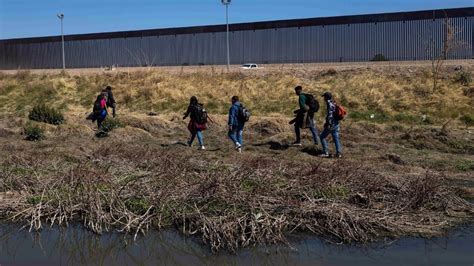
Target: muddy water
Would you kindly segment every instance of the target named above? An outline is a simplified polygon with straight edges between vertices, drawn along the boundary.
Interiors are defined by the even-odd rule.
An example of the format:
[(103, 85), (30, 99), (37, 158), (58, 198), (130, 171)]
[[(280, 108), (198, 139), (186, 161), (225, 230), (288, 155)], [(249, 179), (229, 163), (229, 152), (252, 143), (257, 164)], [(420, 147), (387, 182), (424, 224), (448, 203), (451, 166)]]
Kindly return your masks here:
[(99, 237), (79, 227), (64, 229), (45, 229), (39, 235), (20, 230), (15, 226), (0, 226), (0, 265), (82, 265), (224, 265), (389, 265), (474, 265), (474, 226), (469, 226), (453, 231), (445, 236), (428, 240), (417, 238), (405, 238), (392, 243), (380, 243), (365, 248), (346, 245), (330, 245), (311, 236), (296, 236), (292, 238), (293, 248), (285, 246), (262, 246), (241, 250), (235, 255), (225, 253), (213, 254), (197, 240), (183, 237), (173, 230), (158, 232), (152, 232), (134, 242), (120, 234), (107, 234)]

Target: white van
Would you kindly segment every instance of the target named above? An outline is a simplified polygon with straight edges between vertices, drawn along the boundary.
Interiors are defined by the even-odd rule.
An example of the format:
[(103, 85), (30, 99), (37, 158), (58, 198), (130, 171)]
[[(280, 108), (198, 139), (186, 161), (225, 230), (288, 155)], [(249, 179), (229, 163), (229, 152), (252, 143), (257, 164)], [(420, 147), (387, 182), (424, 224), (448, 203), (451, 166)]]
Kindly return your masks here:
[(243, 69), (255, 69), (259, 68), (257, 64), (249, 63), (245, 64), (244, 64), (240, 67)]

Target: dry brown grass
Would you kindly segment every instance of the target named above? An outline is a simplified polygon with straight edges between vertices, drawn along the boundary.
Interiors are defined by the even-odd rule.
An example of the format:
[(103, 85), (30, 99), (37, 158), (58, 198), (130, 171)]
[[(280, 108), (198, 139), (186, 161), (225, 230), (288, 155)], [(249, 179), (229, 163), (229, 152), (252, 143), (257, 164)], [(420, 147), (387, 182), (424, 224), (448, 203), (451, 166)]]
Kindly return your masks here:
[[(431, 122), (442, 123), (449, 119), (455, 119), (464, 114), (474, 112), (471, 95), (465, 93), (470, 87), (457, 81), (458, 73), (446, 68), (440, 80), (437, 92), (431, 92), (431, 79), (429, 69), (422, 67), (391, 67), (389, 68), (367, 68), (335, 70), (328, 74), (327, 69), (317, 70), (296, 68), (282, 71), (216, 73), (206, 69), (193, 72), (176, 73), (157, 70), (105, 73), (95, 73), (76, 75), (38, 74), (24, 73), (13, 75), (3, 75), (0, 81), (0, 87), (4, 93), (0, 97), (3, 111), (16, 110), (20, 112), (31, 107), (34, 101), (45, 101), (58, 106), (69, 107), (79, 106), (87, 109), (91, 106), (96, 94), (107, 85), (113, 85), (120, 109), (141, 112), (155, 111), (160, 113), (179, 112), (184, 110), (190, 96), (195, 95), (205, 104), (212, 113), (227, 113), (230, 96), (239, 95), (244, 103), (257, 115), (276, 116), (281, 115), (290, 116), (295, 106), (296, 98), (293, 91), (294, 86), (301, 85), (309, 92), (318, 96), (325, 91), (331, 91), (341, 103), (346, 106), (354, 118), (367, 119), (372, 113), (379, 117), (420, 122), (423, 115), (427, 115)], [(464, 70), (473, 73), (469, 66)]]
[(27, 222), (30, 229), (38, 230), (47, 225), (66, 225), (78, 222), (97, 233), (115, 230), (137, 234), (144, 233), (151, 228), (158, 229), (174, 225), (187, 235), (198, 235), (215, 251), (236, 249), (260, 243), (287, 243), (286, 237), (290, 232), (299, 231), (311, 232), (332, 242), (365, 243), (386, 237), (395, 237), (414, 234), (432, 235), (472, 215), (472, 206), (458, 197), (446, 186), (444, 177), (429, 171), (421, 175), (402, 174), (395, 177), (385, 177), (374, 172), (369, 168), (358, 166), (348, 161), (334, 165), (325, 166), (320, 163), (298, 163), (248, 156), (233, 164), (222, 160), (210, 161), (195, 156), (189, 157), (176, 150), (163, 151), (155, 146), (123, 143), (119, 146), (100, 146), (92, 153), (97, 156), (92, 160), (55, 156), (46, 152), (31, 152), (8, 156), (3, 162), (0, 177), (2, 191), (21, 191), (17, 201), (0, 210), (1, 214), (16, 222)]
[[(423, 68), (382, 70), (361, 68), (350, 70), (337, 68), (333, 71), (298, 68), (266, 73), (243, 72), (227, 73), (200, 70), (192, 72), (139, 71), (101, 74), (93, 73), (67, 75), (27, 73), (0, 76), (0, 217), (18, 222), (34, 231), (50, 224), (63, 225), (80, 223), (97, 233), (115, 230), (136, 235), (152, 229), (174, 226), (187, 235), (197, 235), (215, 251), (236, 249), (260, 243), (287, 243), (287, 236), (297, 231), (310, 232), (333, 242), (364, 243), (380, 239), (411, 235), (431, 236), (455, 225), (473, 219), (473, 206), (462, 199), (460, 195), (472, 197), (472, 163), (474, 159), (473, 137), (469, 130), (453, 121), (444, 123), (447, 119), (472, 110), (470, 88), (455, 81), (455, 73), (447, 72), (436, 94), (429, 94), (424, 90), (430, 87), (429, 78)], [(320, 151), (319, 147), (290, 148), (288, 144), (293, 140), (292, 128), (286, 123), (297, 103), (292, 88), (299, 83), (315, 94), (330, 89), (354, 116), (342, 122), (342, 136), (345, 158), (341, 160), (326, 160), (315, 157)], [(124, 127), (113, 130), (106, 139), (94, 138), (94, 125), (84, 120), (97, 93), (108, 84), (114, 85), (119, 106), (118, 115)], [(190, 95), (196, 95), (205, 103), (215, 121), (205, 133), (205, 140), (208, 151), (201, 153), (179, 144), (187, 138), (186, 123), (178, 112), (184, 111)], [(246, 129), (244, 154), (236, 154), (226, 138), (226, 115), (229, 97), (238, 93), (254, 114)], [(27, 113), (39, 100), (56, 106), (64, 111), (66, 122), (58, 126), (39, 124), (45, 131), (46, 140), (33, 143), (23, 140), (22, 129), (28, 122)], [(433, 125), (418, 121), (420, 113), (437, 115)], [(365, 116), (372, 112), (385, 115), (372, 121)], [(156, 111), (159, 116), (146, 116), (149, 111)], [(322, 114), (318, 114), (320, 128)]]

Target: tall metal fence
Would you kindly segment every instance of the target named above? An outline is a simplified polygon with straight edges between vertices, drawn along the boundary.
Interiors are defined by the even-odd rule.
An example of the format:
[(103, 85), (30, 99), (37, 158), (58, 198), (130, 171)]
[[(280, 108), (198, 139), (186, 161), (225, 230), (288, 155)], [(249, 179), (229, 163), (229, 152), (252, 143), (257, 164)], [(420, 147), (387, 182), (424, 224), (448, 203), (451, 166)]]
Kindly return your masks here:
[[(474, 8), (455, 9), (324, 18), (251, 23), (235, 24), (231, 25), (230, 42), (232, 64), (253, 63), (267, 63), (271, 64), (284, 63), (344, 62), (366, 61), (384, 58), (391, 61), (418, 60), (429, 60), (443, 55), (448, 59), (471, 59), (474, 55)], [(66, 68), (86, 68), (116, 65), (121, 66), (211, 65), (226, 64), (225, 25), (124, 32), (75, 35), (65, 36)], [(60, 36), (47, 37), (0, 40), (0, 69), (62, 68)]]

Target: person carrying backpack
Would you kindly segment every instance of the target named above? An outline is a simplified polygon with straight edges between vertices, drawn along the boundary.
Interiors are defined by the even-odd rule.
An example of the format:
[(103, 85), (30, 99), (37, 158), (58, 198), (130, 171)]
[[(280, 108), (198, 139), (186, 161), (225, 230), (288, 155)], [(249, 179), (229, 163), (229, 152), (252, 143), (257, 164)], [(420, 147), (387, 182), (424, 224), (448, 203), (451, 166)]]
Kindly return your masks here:
[(193, 96), (190, 99), (190, 103), (184, 115), (183, 120), (189, 116), (190, 120), (188, 125), (188, 129), (191, 134), (190, 138), (187, 144), (191, 147), (196, 135), (200, 146), (198, 150), (205, 150), (203, 139), (202, 131), (204, 131), (207, 127), (207, 113), (202, 104), (199, 103), (197, 97)]
[(102, 93), (98, 95), (93, 107), (93, 115), (92, 122), (97, 121), (98, 130), (102, 130), (102, 124), (105, 119), (106, 119), (107, 115), (107, 95), (104, 93)]
[(236, 150), (241, 153), (243, 145), (243, 130), (246, 122), (249, 120), (250, 114), (246, 108), (240, 103), (238, 95), (231, 98), (232, 105), (229, 111), (228, 124), (229, 128), (228, 135), (235, 145)]
[(116, 113), (116, 102), (113, 95), (112, 91), (112, 87), (111, 86), (107, 86), (104, 90), (103, 92), (107, 93), (107, 107), (113, 108), (112, 109), (112, 115), (115, 119)]
[(339, 131), (340, 133), (340, 128), (339, 121), (343, 118), (338, 113), (339, 108), (334, 101), (331, 92), (325, 92), (322, 96), (326, 102), (327, 110), (327, 114), (323, 132), (321, 133), (320, 138), (323, 148), (323, 152), (319, 157), (329, 157), (327, 138), (329, 134), (331, 134), (334, 142), (335, 143), (336, 153), (335, 157), (338, 158), (342, 157), (342, 146), (340, 140)]
[(290, 120), (290, 124), (294, 124), (296, 139), (291, 145), (296, 146), (301, 146), (301, 134), (300, 129), (309, 128), (312, 134), (313, 141), (316, 146), (318, 143), (318, 131), (315, 126), (314, 119), (314, 115), (319, 109), (319, 104), (313, 95), (303, 93), (303, 88), (300, 86), (295, 87), (295, 92), (298, 97), (299, 109), (293, 112), (296, 114), (296, 118), (291, 121)]

